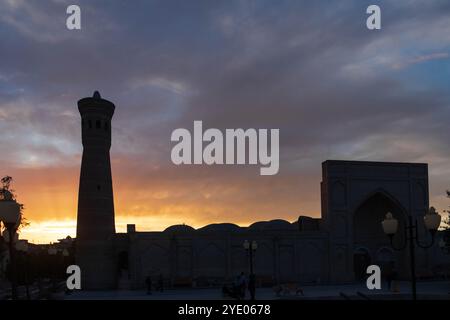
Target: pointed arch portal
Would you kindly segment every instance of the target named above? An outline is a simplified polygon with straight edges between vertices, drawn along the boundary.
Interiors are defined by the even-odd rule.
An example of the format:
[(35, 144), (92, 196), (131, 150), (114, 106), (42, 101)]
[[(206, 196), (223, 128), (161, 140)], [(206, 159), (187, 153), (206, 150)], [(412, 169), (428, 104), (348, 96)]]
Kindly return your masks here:
[[(379, 252), (382, 247), (390, 247), (389, 239), (382, 231), (381, 222), (389, 210), (399, 220), (400, 226), (394, 240), (397, 244), (402, 241), (406, 217), (421, 217), (429, 206), (428, 191), (428, 165), (423, 163), (382, 162), (364, 161), (327, 160), (322, 165), (321, 199), (323, 225), (330, 234), (330, 266), (329, 277), (331, 281), (338, 283), (354, 281), (357, 277), (355, 269), (360, 269), (370, 260), (372, 264), (378, 264), (383, 269), (383, 265), (395, 263), (396, 272), (402, 277), (407, 277), (409, 273), (407, 266), (406, 252), (399, 253), (396, 251), (390, 255), (386, 250)], [(427, 272), (428, 264), (426, 255), (418, 255), (417, 265), (421, 267), (423, 272)], [(354, 258), (360, 258), (361, 264), (354, 263)], [(366, 248), (367, 252), (356, 251), (361, 247)]]
[(353, 264), (355, 280), (361, 280), (365, 279), (367, 266), (371, 264), (376, 264), (380, 266), (384, 275), (390, 269), (403, 269), (405, 257), (403, 252), (395, 253), (387, 248), (390, 247), (388, 238), (384, 233), (381, 226), (381, 222), (384, 218), (387, 212), (391, 212), (395, 218), (399, 221), (399, 228), (396, 240), (404, 241), (403, 237), (407, 213), (405, 209), (390, 195), (384, 191), (380, 190), (370, 194), (356, 209), (353, 216), (353, 241), (355, 250), (353, 257)]

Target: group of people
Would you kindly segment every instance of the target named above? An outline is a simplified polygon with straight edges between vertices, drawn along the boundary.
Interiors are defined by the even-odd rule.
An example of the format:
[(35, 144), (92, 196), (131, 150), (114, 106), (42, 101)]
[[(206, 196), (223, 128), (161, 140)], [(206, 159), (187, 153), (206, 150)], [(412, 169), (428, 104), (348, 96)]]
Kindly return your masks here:
[[(224, 285), (222, 289), (223, 294), (230, 297), (240, 300), (246, 299), (246, 292), (248, 289), (251, 300), (255, 300), (256, 283), (256, 279), (254, 274), (250, 274), (248, 278), (242, 271), (241, 273), (230, 286)], [(145, 283), (148, 295), (152, 295), (153, 285), (152, 276), (148, 275), (145, 280)], [(163, 292), (164, 290), (164, 281), (163, 276), (164, 275), (160, 274), (157, 281), (155, 288), (156, 291)]]
[(246, 297), (246, 292), (248, 289), (250, 296), (250, 300), (255, 300), (256, 286), (256, 279), (255, 274), (251, 273), (248, 278), (242, 271), (241, 273), (230, 286), (224, 285), (222, 289), (222, 293), (226, 296), (240, 300), (244, 300)]
[[(146, 277), (145, 281), (147, 290), (147, 294), (151, 296), (152, 292), (153, 285), (151, 276), (150, 275)], [(161, 273), (158, 278), (157, 284), (155, 289), (157, 290), (155, 291), (163, 292), (164, 290), (164, 281), (163, 276)]]

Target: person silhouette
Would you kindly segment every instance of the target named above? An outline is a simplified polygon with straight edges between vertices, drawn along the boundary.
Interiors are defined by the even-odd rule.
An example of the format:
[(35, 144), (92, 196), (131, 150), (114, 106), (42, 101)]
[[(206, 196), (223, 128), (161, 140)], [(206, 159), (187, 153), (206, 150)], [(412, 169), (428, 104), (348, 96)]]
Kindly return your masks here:
[(163, 276), (164, 275), (160, 274), (158, 280), (158, 288), (160, 292), (163, 292), (164, 290), (164, 281)]
[(252, 274), (254, 273), (250, 274), (248, 284), (248, 289), (250, 294), (250, 298), (251, 300), (255, 300), (256, 284), (256, 278), (254, 274)]
[(148, 276), (147, 276), (145, 281), (147, 289), (147, 294), (150, 295), (152, 294), (152, 280), (150, 275)]
[(394, 261), (390, 261), (388, 265), (387, 271), (386, 274), (387, 286), (389, 291), (394, 291), (395, 280), (397, 280), (397, 272), (395, 267), (395, 263)]
[(247, 284), (246, 277), (244, 273), (245, 272), (241, 272), (239, 279), (238, 287), (239, 289), (239, 294), (241, 299), (245, 299), (245, 296)]

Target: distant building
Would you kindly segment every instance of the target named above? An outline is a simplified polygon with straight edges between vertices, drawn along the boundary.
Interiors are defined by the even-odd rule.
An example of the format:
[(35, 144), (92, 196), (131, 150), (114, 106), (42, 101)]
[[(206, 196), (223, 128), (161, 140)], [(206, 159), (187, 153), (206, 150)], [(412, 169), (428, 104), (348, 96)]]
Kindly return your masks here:
[[(322, 209), (321, 218), (300, 217), (293, 223), (283, 220), (277, 220), (256, 222), (247, 228), (228, 223), (211, 224), (197, 230), (187, 225), (174, 225), (161, 232), (137, 232), (134, 225), (127, 225), (127, 233), (115, 233), (113, 199), (109, 153), (111, 142), (110, 121), (115, 107), (112, 103), (102, 99), (97, 92), (93, 98), (86, 98), (79, 101), (82, 124), (84, 150), (80, 181), (77, 233), (77, 262), (82, 268), (82, 287), (86, 289), (104, 289), (116, 287), (138, 288), (143, 287), (147, 276), (162, 277), (168, 285), (191, 286), (219, 285), (227, 281), (232, 281), (240, 272), (249, 270), (249, 259), (243, 246), (244, 240), (256, 240), (258, 245), (254, 255), (254, 271), (259, 285), (270, 285), (287, 282), (340, 284), (363, 280), (368, 264), (379, 264), (384, 270), (388, 265), (395, 268), (401, 277), (407, 277), (409, 272), (407, 251), (397, 252), (390, 248), (388, 237), (383, 234), (380, 224), (388, 210), (400, 221), (399, 241), (403, 241), (404, 222), (408, 214), (418, 218), (419, 224), (429, 207), (428, 188), (428, 169), (426, 164), (326, 160), (322, 165), (321, 199)], [(448, 263), (448, 258), (436, 246), (426, 251), (417, 249), (417, 272), (420, 277), (434, 276), (437, 268)]]

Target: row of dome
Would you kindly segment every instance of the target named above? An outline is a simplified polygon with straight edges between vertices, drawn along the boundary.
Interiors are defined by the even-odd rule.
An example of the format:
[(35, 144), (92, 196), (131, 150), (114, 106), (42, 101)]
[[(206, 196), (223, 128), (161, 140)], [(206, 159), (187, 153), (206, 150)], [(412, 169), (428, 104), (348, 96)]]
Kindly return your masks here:
[(285, 220), (279, 219), (268, 221), (262, 221), (256, 222), (247, 227), (241, 227), (235, 224), (229, 223), (222, 223), (210, 224), (201, 228), (197, 229), (185, 224), (175, 225), (169, 227), (164, 230), (164, 232), (173, 233), (199, 231), (227, 232), (230, 232), (248, 229), (253, 230), (289, 230), (298, 229), (298, 222), (291, 223)]

